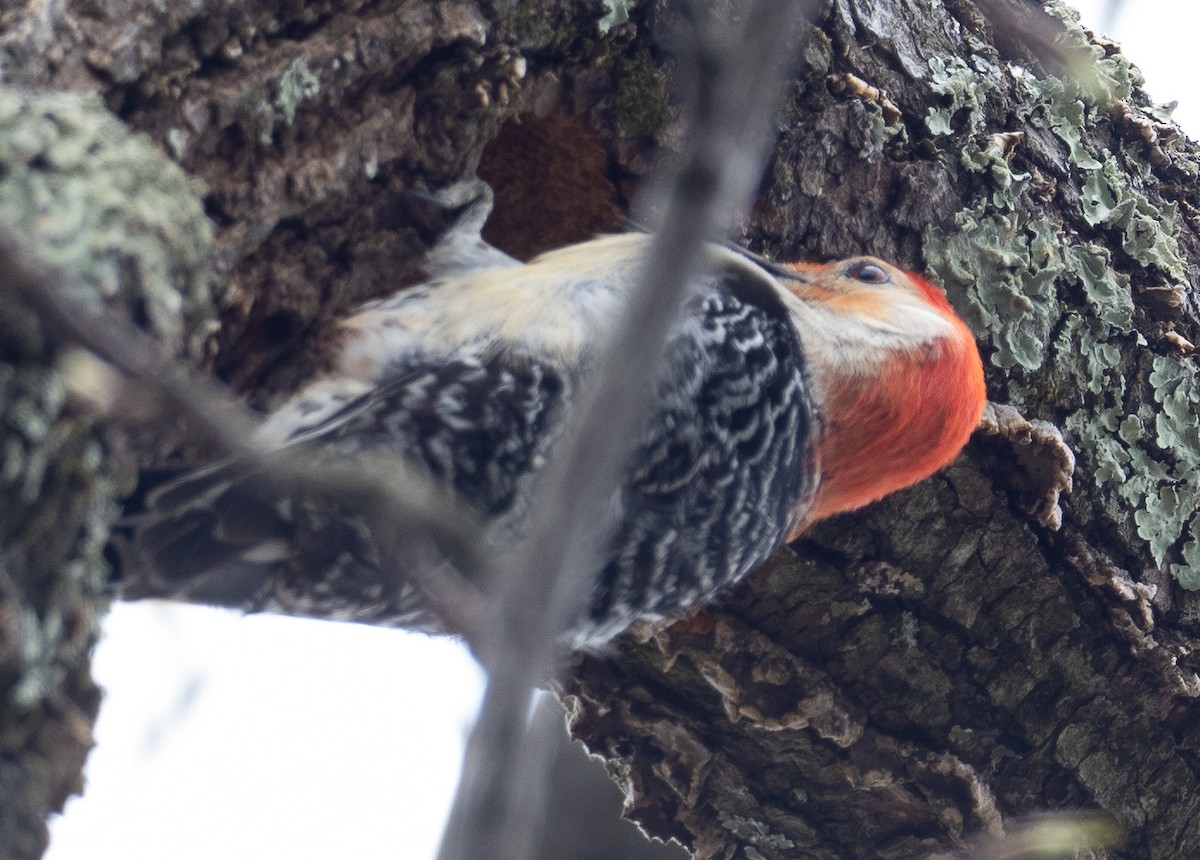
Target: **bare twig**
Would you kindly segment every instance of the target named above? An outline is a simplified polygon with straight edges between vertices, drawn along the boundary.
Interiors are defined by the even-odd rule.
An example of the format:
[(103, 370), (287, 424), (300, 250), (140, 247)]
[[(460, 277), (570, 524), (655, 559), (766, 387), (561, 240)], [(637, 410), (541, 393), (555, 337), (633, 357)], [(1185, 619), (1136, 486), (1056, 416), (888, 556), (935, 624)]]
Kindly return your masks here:
[(450, 493), (398, 458), (366, 455), (350, 461), (316, 456), (311, 445), (299, 443), (277, 451), (266, 450), (253, 440), (257, 422), (245, 408), (219, 384), (163, 357), (155, 341), (112, 310), (93, 308), (74, 296), (61, 272), (34, 263), (12, 236), (0, 231), (0, 288), (17, 297), (39, 316), (53, 336), (83, 346), (148, 390), (162, 414), (181, 415), (255, 475), (264, 492), (313, 492), (349, 502), (370, 521), (380, 544), (383, 576), (407, 580), (419, 589), (428, 606), (450, 630), (474, 641), (484, 618), (482, 593), (456, 572), (436, 546), (434, 538), (453, 544), (464, 559), (473, 560), (479, 520)]
[(795, 25), (809, 16), (812, 3), (760, 0), (748, 4), (738, 28), (736, 20), (710, 21), (697, 48), (698, 102), (694, 108), (694, 143), (671, 187), (671, 195), (646, 263), (644, 282), (570, 422), (538, 486), (526, 538), (503, 573), (495, 615), (485, 634), (486, 647), (480, 656), (489, 672), (488, 693), (467, 750), (462, 778), (439, 860), (466, 860), (480, 856), (516, 860), (531, 853), (539, 812), (545, 750), (523, 734), (532, 687), (551, 676), (563, 635), (587, 606), (603, 543), (606, 504), (618, 487), (618, 476), (647, 412), (649, 389), (628, 382), (641, 377), (645, 367), (658, 367), (667, 336), (693, 278), (699, 274), (702, 242), (719, 237), (734, 213), (747, 207), (766, 157), (769, 123)]
[(255, 424), (242, 406), (227, 395), (216, 381), (187, 372), (179, 365), (164, 359), (154, 341), (110, 309), (91, 306), (74, 295), (63, 273), (34, 260), (9, 232), (0, 232), (0, 288), (18, 297), (43, 320), (52, 336), (81, 346), (154, 391), (163, 412), (181, 413), (189, 416), (193, 426), (209, 436), (227, 453), (236, 456), (257, 453), (251, 442)]

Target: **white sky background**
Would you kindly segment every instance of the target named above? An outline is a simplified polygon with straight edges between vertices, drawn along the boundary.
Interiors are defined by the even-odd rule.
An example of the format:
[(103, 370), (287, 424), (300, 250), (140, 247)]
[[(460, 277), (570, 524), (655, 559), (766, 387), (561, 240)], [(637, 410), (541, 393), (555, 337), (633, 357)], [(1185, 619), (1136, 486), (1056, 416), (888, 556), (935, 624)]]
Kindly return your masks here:
[[(482, 692), (482, 676), (462, 647), (450, 641), (358, 626), (269, 617), (243, 617), (215, 610), (148, 604), (117, 604), (105, 625), (105, 636), (96, 653), (95, 675), (107, 693), (96, 731), (98, 744), (89, 761), (87, 795), (69, 802), (65, 814), (53, 822), (49, 860), (261, 860), (265, 858), (383, 860), (426, 860), (433, 857), (458, 774), (463, 745)], [(1101, 26), (1108, 0), (1074, 2), (1089, 24), (1116, 37), (1147, 78), (1147, 89), (1158, 102), (1180, 101), (1175, 118), (1200, 138), (1200, 98), (1193, 98), (1200, 14), (1190, 0), (1124, 0), (1113, 26)]]

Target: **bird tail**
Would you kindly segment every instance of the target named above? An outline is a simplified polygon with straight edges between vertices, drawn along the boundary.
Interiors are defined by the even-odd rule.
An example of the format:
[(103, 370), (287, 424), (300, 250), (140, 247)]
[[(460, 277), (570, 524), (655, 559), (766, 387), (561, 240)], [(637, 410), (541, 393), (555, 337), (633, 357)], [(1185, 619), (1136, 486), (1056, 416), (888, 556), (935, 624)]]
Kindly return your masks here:
[(167, 599), (236, 609), (400, 627), (432, 634), (444, 633), (446, 628), (402, 570), (384, 569), (371, 530), (354, 502), (334, 492), (291, 492), (259, 477), (245, 462), (233, 460), (190, 471), (172, 470), (148, 473), (110, 539), (107, 554), (112, 564), (116, 595), (124, 600)]
[(293, 528), (284, 515), (281, 503), (251, 489), (252, 484), (236, 463), (226, 462), (195, 470), (159, 469), (143, 473), (136, 493), (125, 502), (125, 514), (118, 523), (107, 547), (118, 595), (124, 599), (166, 598), (248, 609), (261, 602), (279, 563), (285, 559)]

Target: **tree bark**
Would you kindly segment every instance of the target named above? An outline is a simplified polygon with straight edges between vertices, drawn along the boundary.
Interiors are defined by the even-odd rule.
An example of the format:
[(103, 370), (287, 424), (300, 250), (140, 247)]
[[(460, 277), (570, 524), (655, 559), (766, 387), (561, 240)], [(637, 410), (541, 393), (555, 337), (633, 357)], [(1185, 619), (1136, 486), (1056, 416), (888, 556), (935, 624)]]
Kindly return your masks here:
[[(673, 837), (701, 858), (912, 857), (953, 848), (1041, 809), (1098, 808), (1121, 824), (1125, 840), (1097, 857), (1183, 858), (1198, 841), (1200, 738), (1193, 719), (1200, 686), (1193, 652), (1200, 580), (1196, 343), (1200, 155), (1148, 101), (1125, 57), (1063, 25), (1087, 57), (1061, 78), (967, 0), (936, 5), (895, 0), (832, 0), (820, 11), (779, 120), (778, 144), (742, 241), (777, 258), (830, 258), (869, 252), (939, 279), (987, 352), (989, 396), (1004, 408), (946, 473), (857, 514), (822, 524), (689, 624), (619, 641), (611, 654), (578, 657), (563, 688), (574, 730), (631, 790), (630, 814), (655, 836)], [(256, 406), (272, 403), (322, 365), (328, 323), (358, 302), (405, 284), (438, 226), (402, 192), (443, 186), (476, 168), (498, 191), (488, 239), (522, 257), (617, 226), (658, 143), (670, 150), (674, 125), (666, 9), (636, 3), (611, 22), (600, 4), (411, 2), (156, 4), (152, 2), (10, 6), (0, 19), (9, 131), (0, 135), (0, 215), (31, 245), (107, 300), (129, 309), (175, 354), (200, 359)], [(103, 605), (99, 540), (129, 477), (129, 457), (110, 453), (120, 436), (61, 406), (55, 343), (12, 311), (0, 356), (5, 481), (32, 489), (0, 509), (0, 857), (37, 858), (45, 842), (41, 822), (76, 786), (97, 698), (85, 661)], [(96, 170), (95, 145), (123, 164), (154, 164), (111, 190), (112, 169)], [(49, 211), (114, 212), (97, 223), (33, 217), (50, 200)], [(144, 465), (170, 454), (179, 440), (166, 434), (140, 455)], [(1073, 493), (1056, 504), (1069, 473), (1069, 449), (1077, 460)], [(49, 92), (97, 93), (115, 120), (95, 104)], [(172, 172), (171, 162), (205, 183), (203, 193)], [(91, 253), (113, 231), (132, 240)], [(209, 311), (221, 322), (202, 351)], [(170, 283), (185, 301), (161, 300)]]

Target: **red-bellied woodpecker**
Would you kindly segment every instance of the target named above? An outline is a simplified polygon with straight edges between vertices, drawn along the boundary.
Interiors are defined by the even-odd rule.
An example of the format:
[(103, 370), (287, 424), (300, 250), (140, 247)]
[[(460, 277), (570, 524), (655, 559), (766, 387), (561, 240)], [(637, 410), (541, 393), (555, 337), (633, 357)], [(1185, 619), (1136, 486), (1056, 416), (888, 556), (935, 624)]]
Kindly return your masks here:
[[(868, 503), (934, 473), (956, 456), (978, 421), (985, 399), (981, 362), (973, 338), (938, 288), (869, 256), (822, 264), (774, 265), (734, 249), (709, 245), (704, 276), (698, 279), (668, 342), (663, 363), (645, 374), (655, 402), (619, 482), (617, 509), (588, 609), (570, 634), (573, 644), (601, 643), (639, 619), (670, 617), (710, 599), (815, 521)], [(452, 492), (501, 535), (519, 533), (529, 487), (638, 278), (649, 235), (612, 235), (549, 252), (524, 265), (481, 243), (477, 233), (491, 200), (482, 199), (430, 256), (435, 280), (366, 306), (344, 323), (345, 341), (334, 369), (269, 416), (258, 435), (265, 446), (283, 447), (299, 439), (337, 456), (375, 449), (403, 459)], [(411, 585), (382, 574), (370, 531), (360, 518), (313, 498), (274, 498), (251, 487), (254, 478), (230, 463), (182, 475), (149, 494), (146, 512), (129, 519), (122, 575), (128, 596), (179, 596), (212, 603), (374, 622), (434, 627)]]

